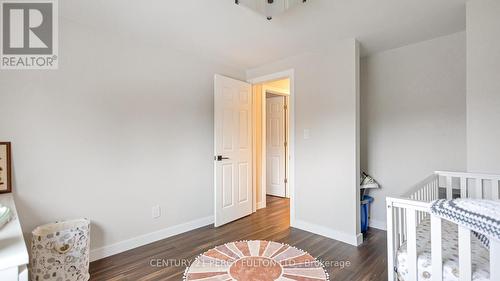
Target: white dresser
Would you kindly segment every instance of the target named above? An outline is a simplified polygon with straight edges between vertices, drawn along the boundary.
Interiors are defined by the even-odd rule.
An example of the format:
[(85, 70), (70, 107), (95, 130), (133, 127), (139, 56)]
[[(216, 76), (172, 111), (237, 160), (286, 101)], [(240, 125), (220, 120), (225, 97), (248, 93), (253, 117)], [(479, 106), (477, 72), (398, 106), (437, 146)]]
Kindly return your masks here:
[(4, 227), (0, 228), (0, 281), (28, 281), (28, 270), (27, 266), (29, 262), (29, 257), (19, 220), (15, 206), (12, 194), (0, 194), (0, 204), (7, 206), (12, 210), (13, 219), (8, 223)]

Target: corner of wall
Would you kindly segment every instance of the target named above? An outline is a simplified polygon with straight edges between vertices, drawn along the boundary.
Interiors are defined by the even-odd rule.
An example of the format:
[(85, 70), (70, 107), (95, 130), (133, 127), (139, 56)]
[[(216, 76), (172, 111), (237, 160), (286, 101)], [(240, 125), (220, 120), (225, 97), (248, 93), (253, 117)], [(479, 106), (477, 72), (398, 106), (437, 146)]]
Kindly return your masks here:
[(361, 140), (361, 131), (360, 92), (360, 55), (360, 45), (358, 41), (354, 38), (355, 44), (355, 68), (356, 90), (356, 139), (356, 187), (355, 185), (356, 193), (356, 233), (359, 235), (361, 232), (360, 209), (358, 206), (360, 206), (360, 192), (359, 188), (361, 183), (360, 184), (361, 164), (361, 154), (360, 150)]
[(361, 245), (363, 241), (363, 237), (361, 233), (355, 235), (338, 231), (334, 229), (324, 226), (297, 219), (292, 226), (293, 227), (299, 229), (319, 235), (342, 242), (355, 246)]

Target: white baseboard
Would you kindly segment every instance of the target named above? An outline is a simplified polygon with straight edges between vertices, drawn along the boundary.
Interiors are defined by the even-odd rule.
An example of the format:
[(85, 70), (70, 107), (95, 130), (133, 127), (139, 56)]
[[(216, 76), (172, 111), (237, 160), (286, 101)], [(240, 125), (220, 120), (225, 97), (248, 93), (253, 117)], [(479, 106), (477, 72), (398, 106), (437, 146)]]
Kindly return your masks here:
[(257, 209), (267, 208), (266, 207), (266, 203), (264, 202), (258, 202), (257, 205)]
[(363, 234), (362, 233), (358, 233), (356, 236), (356, 243), (358, 243), (354, 245), (357, 246), (361, 246), (359, 245), (363, 244), (364, 240)]
[(352, 245), (357, 246), (361, 245), (363, 241), (363, 237), (361, 233), (356, 235), (352, 235), (342, 232), (323, 226), (315, 224), (300, 220), (295, 220), (292, 227), (307, 231), (316, 234), (330, 238), (336, 240)]
[(157, 231), (139, 236), (113, 244), (99, 248), (91, 250), (90, 255), (90, 261), (94, 261), (120, 253), (164, 239), (180, 234), (202, 227), (209, 225), (214, 223), (214, 217), (210, 216), (185, 223), (173, 226)]
[(370, 219), (369, 223), (369, 227), (375, 228), (377, 229), (386, 231), (387, 229), (386, 225), (386, 221), (382, 221), (371, 219)]

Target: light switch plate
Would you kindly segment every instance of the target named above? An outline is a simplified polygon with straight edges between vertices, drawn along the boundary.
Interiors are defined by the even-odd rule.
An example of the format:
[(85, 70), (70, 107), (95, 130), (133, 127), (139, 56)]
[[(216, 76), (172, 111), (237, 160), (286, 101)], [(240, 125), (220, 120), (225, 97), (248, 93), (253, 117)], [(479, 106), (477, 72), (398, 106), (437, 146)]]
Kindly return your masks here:
[(303, 136), (304, 139), (310, 139), (310, 130), (308, 129), (304, 129)]

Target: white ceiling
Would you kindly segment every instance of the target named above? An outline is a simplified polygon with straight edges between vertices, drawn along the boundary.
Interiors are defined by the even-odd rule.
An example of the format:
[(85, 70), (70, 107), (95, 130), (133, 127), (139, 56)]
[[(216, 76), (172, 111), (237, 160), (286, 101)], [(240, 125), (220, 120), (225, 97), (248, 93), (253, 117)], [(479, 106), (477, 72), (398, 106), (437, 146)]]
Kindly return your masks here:
[(465, 0), (311, 0), (269, 21), (251, 10), (234, 4), (234, 0), (96, 0), (65, 0), (59, 2), (62, 16), (81, 23), (136, 39), (147, 43), (178, 48), (194, 54), (211, 57), (242, 68), (248, 68), (331, 44), (340, 39), (355, 37), (362, 43), (362, 54), (370, 54), (460, 31), (465, 29)]

